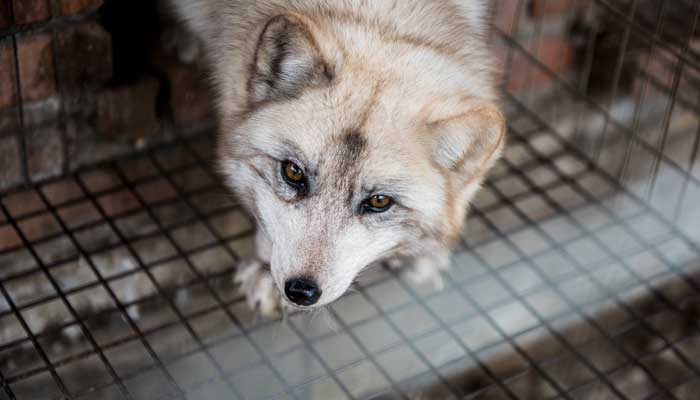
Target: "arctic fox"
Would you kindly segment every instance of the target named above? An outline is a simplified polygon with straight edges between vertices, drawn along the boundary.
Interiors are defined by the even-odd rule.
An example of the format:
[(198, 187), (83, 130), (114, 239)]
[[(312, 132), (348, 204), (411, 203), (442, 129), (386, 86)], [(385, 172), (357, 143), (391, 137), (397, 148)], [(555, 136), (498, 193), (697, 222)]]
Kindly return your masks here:
[(496, 104), (495, 63), (487, 44), (488, 6), (480, 0), (170, 0), (177, 15), (200, 44), (215, 86), (220, 130), (218, 165), (228, 184), (257, 222), (257, 259), (241, 265), (236, 277), (246, 294), (250, 305), (264, 314), (274, 314), (284, 307), (308, 308), (326, 305), (343, 295), (361, 270), (380, 260), (413, 259), (412, 274), (420, 278), (435, 278), (448, 264), (449, 249), (463, 229), (469, 201), (477, 191), (485, 174), (498, 158), (504, 145), (505, 121)]

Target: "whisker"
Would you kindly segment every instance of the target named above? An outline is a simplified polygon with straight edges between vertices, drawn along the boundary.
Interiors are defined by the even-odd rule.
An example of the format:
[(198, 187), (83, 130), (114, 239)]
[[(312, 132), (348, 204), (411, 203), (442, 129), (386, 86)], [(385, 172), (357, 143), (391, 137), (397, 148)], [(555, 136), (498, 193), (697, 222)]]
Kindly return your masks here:
[(325, 322), (328, 328), (336, 335), (340, 334), (341, 331), (340, 324), (335, 317), (335, 315), (328, 308), (324, 307), (321, 309), (324, 311), (322, 318)]

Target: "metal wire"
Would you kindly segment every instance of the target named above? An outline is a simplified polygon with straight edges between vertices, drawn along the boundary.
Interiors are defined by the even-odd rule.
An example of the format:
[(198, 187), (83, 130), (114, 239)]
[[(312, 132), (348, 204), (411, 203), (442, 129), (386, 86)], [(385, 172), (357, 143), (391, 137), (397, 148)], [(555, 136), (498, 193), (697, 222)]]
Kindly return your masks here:
[[(211, 166), (213, 134), (180, 135), (172, 142), (72, 172), (65, 163), (63, 176), (32, 183), (26, 158), (24, 104), (18, 80), (15, 84), (20, 131), (13, 133), (21, 147), (22, 181), (28, 184), (0, 192), (0, 247), (0, 399), (211, 399), (286, 398), (299, 399), (358, 398), (601, 399), (694, 399), (700, 381), (700, 234), (695, 203), (700, 200), (700, 167), (697, 154), (700, 141), (700, 87), (690, 78), (700, 74), (695, 39), (700, 2), (693, 2), (687, 37), (673, 36), (682, 29), (669, 30), (674, 3), (666, 1), (645, 15), (646, 0), (613, 1), (596, 0), (583, 8), (613, 23), (589, 27), (580, 54), (582, 62), (574, 78), (557, 71), (541, 53), (550, 27), (545, 19), (530, 19), (526, 0), (517, 0), (509, 26), (494, 30), (493, 38), (504, 48), (505, 81), (503, 99), (511, 134), (506, 154), (476, 199), (442, 291), (418, 285), (386, 266), (368, 272), (350, 293), (319, 314), (292, 313), (282, 322), (253, 315), (231, 281), (238, 264), (250, 254), (255, 226), (229, 195)], [(0, 40), (12, 45), (16, 77), (20, 77), (17, 38), (35, 32), (58, 32), (83, 18), (52, 17), (46, 21), (0, 30)], [(619, 37), (604, 94), (590, 91), (593, 67), (599, 60), (601, 30), (614, 28)], [(644, 54), (637, 62), (636, 85), (630, 93), (622, 81), (629, 56)], [(660, 97), (666, 104), (655, 126), (645, 116)], [(67, 161), (65, 109), (57, 113), (64, 156)], [(57, 73), (60, 60), (54, 48), (52, 60), (59, 98), (66, 96)], [(509, 88), (508, 78), (524, 70), (521, 88)], [(627, 118), (613, 110), (625, 100), (633, 104)], [(670, 82), (653, 74), (658, 63), (670, 72)], [(691, 120), (690, 128), (678, 132), (679, 114)], [(56, 15), (56, 2), (46, 2)]]

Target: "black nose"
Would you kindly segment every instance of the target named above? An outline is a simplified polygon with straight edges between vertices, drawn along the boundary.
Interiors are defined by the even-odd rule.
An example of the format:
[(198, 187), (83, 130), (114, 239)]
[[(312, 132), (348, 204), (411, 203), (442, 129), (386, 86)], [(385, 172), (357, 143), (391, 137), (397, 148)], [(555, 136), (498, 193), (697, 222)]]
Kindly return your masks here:
[(285, 294), (290, 301), (301, 306), (310, 306), (318, 302), (322, 292), (315, 282), (302, 278), (297, 278), (286, 281), (285, 286)]

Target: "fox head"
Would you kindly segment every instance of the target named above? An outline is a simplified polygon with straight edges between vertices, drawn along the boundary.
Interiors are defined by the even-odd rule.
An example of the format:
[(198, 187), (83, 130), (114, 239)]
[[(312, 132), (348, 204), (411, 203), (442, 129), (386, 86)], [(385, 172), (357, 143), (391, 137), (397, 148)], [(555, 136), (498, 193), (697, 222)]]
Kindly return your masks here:
[[(505, 129), (504, 119), (493, 102), (491, 59), (481, 45), (474, 44), (468, 51), (417, 35), (404, 35), (366, 23), (313, 20), (302, 14), (289, 13), (269, 18), (257, 37), (246, 67), (243, 111), (225, 113), (219, 150), (220, 167), (226, 179), (258, 223), (258, 229), (269, 244), (269, 262), (274, 281), (290, 302), (305, 307), (325, 305), (341, 296), (365, 267), (391, 256), (418, 256), (448, 248), (461, 232), (469, 203), (484, 175), (502, 151)], [(290, 284), (303, 291), (300, 299), (289, 295)]]

